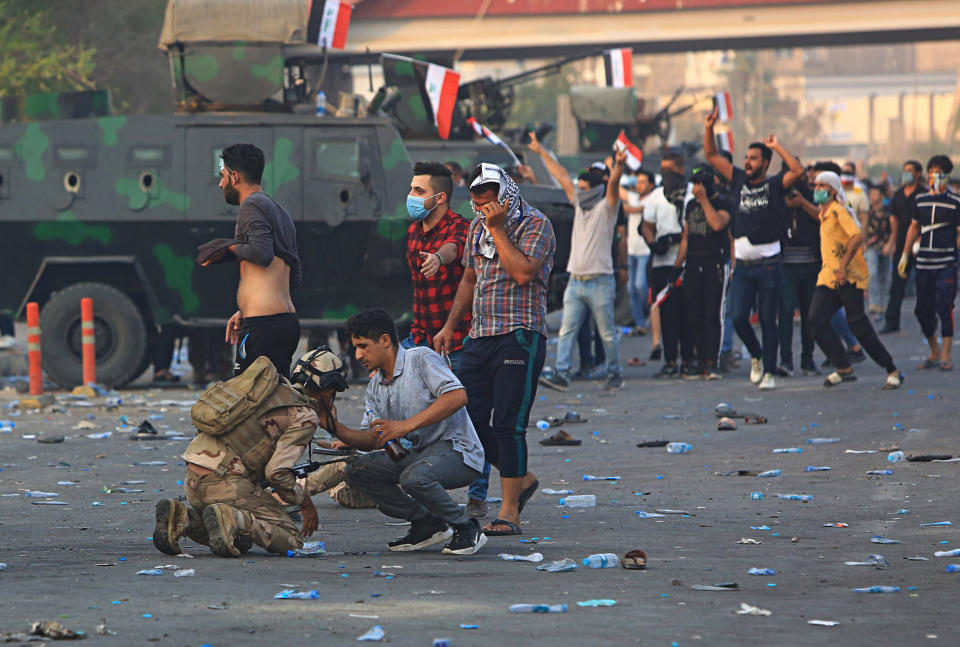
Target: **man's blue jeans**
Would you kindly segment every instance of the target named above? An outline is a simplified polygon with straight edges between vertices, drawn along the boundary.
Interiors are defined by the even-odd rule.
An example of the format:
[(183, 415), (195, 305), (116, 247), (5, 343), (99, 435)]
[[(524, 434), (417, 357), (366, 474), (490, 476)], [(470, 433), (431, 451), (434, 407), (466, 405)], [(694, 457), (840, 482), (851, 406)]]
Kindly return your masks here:
[(556, 369), (559, 374), (569, 380), (572, 363), (573, 347), (576, 337), (585, 317), (592, 313), (603, 344), (605, 355), (605, 372), (608, 377), (622, 375), (622, 367), (620, 363), (619, 333), (614, 320), (614, 305), (616, 289), (615, 277), (611, 274), (598, 276), (584, 280), (571, 277), (564, 294), (563, 312), (558, 344)]
[[(782, 267), (779, 257), (773, 260), (756, 262), (752, 264), (736, 263), (732, 278), (731, 295), (732, 320), (737, 334), (746, 346), (752, 358), (762, 358), (764, 373), (775, 373), (777, 366), (778, 335), (777, 318), (780, 290), (782, 279)], [(757, 302), (761, 329), (762, 347), (749, 320), (753, 304)]]
[(629, 282), (629, 293), (635, 326), (645, 328), (647, 327), (648, 307), (648, 293), (646, 266), (650, 255), (630, 255), (628, 260)]

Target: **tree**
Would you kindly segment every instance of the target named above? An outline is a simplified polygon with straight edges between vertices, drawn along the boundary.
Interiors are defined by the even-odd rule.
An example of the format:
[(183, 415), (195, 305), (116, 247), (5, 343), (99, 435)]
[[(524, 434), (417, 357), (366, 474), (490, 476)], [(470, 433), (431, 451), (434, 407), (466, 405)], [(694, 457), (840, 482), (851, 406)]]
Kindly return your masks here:
[(96, 50), (72, 43), (63, 38), (53, 21), (51, 9), (37, 8), (37, 3), (31, 0), (0, 0), (0, 96), (16, 96), (36, 93), (95, 89), (91, 78), (94, 68), (93, 58)]

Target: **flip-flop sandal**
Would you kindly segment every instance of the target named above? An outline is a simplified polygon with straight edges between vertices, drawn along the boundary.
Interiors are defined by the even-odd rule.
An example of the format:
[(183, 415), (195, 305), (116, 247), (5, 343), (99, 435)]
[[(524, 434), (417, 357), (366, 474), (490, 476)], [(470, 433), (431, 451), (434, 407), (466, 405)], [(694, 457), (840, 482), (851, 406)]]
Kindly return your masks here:
[(647, 555), (643, 550), (635, 549), (626, 553), (621, 563), (624, 569), (635, 570), (644, 570), (647, 566)]
[(824, 387), (833, 387), (845, 382), (852, 382), (857, 380), (857, 376), (852, 373), (842, 374), (836, 371), (828, 375), (824, 382)]
[(578, 446), (582, 444), (582, 441), (578, 439), (573, 439), (565, 430), (560, 430), (553, 435), (545, 439), (539, 441), (540, 444), (546, 446)]
[(952, 362), (941, 362), (940, 365), (940, 370), (943, 371), (952, 371), (953, 367)]
[(535, 479), (535, 480), (529, 487), (522, 491), (518, 497), (518, 513), (522, 513), (525, 506), (528, 501), (536, 492), (539, 486), (539, 481)]
[[(518, 525), (509, 521), (496, 518), (481, 531), (487, 536), (506, 536), (521, 535), (522, 532)], [(510, 528), (506, 531), (492, 529), (496, 526), (506, 526)]]
[(888, 375), (882, 388), (884, 390), (893, 390), (897, 389), (902, 385), (905, 380), (905, 376), (903, 373), (899, 373), (897, 377), (893, 377)]
[(918, 366), (918, 370), (922, 370), (935, 369), (941, 367), (941, 362), (937, 361), (930, 360), (929, 358), (925, 358), (923, 363)]
[(642, 367), (646, 365), (646, 362), (639, 357), (635, 356), (628, 360), (627, 365), (630, 366)]
[(768, 421), (768, 419), (762, 416), (744, 416), (744, 424), (766, 424)]
[(737, 428), (736, 422), (732, 418), (724, 417), (719, 420), (717, 424), (717, 428), (719, 431), (736, 430)]
[(665, 447), (671, 441), (665, 440), (657, 440), (655, 441), (646, 441), (638, 443), (636, 447), (643, 448), (656, 448)]

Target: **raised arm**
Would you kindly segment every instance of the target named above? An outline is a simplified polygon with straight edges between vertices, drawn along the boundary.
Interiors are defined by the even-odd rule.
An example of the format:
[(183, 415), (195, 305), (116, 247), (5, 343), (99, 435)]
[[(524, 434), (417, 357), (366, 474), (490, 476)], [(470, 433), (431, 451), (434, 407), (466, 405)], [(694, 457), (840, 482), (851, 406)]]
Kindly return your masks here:
[(717, 172), (729, 182), (733, 176), (733, 166), (717, 149), (714, 132), (714, 127), (717, 120), (718, 108), (714, 107), (710, 114), (705, 118), (704, 147), (704, 154), (708, 163), (712, 165)]
[(779, 155), (786, 163), (788, 167), (788, 171), (784, 174), (783, 181), (783, 188), (788, 189), (794, 185), (803, 175), (805, 171), (794, 156), (781, 146), (775, 134), (770, 134), (764, 140), (764, 144)]
[(610, 177), (608, 181), (607, 198), (608, 203), (611, 207), (615, 207), (620, 200), (619, 188), (625, 165), (626, 155), (625, 151), (617, 151), (615, 154), (615, 162)]
[(566, 169), (547, 151), (542, 146), (539, 142), (535, 133), (531, 132), (529, 134), (531, 140), (528, 146), (529, 150), (539, 155), (543, 161), (548, 171), (557, 181), (563, 189), (570, 203), (574, 204), (574, 186)]

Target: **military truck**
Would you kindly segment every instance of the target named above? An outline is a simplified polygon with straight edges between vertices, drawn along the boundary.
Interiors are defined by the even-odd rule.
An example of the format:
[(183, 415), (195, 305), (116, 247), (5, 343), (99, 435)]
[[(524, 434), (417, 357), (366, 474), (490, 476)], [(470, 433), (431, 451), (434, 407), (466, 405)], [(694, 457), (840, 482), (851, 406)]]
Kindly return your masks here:
[[(229, 20), (210, 15), (210, 2), (170, 0), (161, 45), (169, 54), (180, 114), (96, 117), (22, 122), (0, 125), (0, 255), (4, 260), (0, 308), (23, 317), (27, 301), (40, 303), (44, 371), (67, 388), (82, 383), (80, 298), (93, 298), (98, 381), (113, 387), (138, 378), (152, 361), (159, 327), (168, 324), (221, 329), (236, 307), (237, 266), (228, 264), (202, 268), (195, 264), (196, 246), (213, 238), (233, 236), (236, 208), (226, 204), (218, 188), (219, 152), (231, 143), (246, 142), (263, 148), (267, 162), (263, 179), (264, 191), (285, 206), (295, 221), (305, 284), (292, 295), (304, 330), (334, 328), (362, 307), (384, 306), (397, 320), (410, 316), (412, 291), (404, 253), (408, 217), (404, 206), (413, 166), (410, 157), (391, 119), (317, 117), (299, 69), (284, 63), (281, 46), (288, 40), (304, 40), (294, 26), (306, 21), (301, 0), (279, 0), (292, 12), (272, 14), (254, 25), (235, 16), (247, 3), (254, 9), (263, 2), (231, 2)], [(525, 196), (569, 233), (573, 213), (559, 189), (535, 188)], [(465, 189), (454, 194), (456, 211), (470, 218)], [(259, 29), (259, 42), (241, 43), (253, 28)], [(228, 23), (246, 31), (235, 35), (221, 27)], [(557, 256), (562, 271), (566, 257)]]

